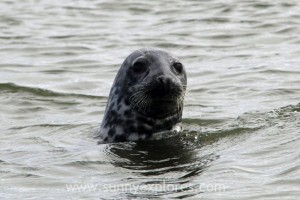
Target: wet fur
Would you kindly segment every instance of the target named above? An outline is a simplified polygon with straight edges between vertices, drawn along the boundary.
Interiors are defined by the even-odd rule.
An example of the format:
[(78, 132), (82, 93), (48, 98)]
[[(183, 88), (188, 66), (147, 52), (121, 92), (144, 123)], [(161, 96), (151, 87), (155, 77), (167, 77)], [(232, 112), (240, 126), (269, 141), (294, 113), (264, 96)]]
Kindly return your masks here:
[[(187, 81), (184, 66), (182, 74), (178, 74), (172, 67), (174, 62), (179, 62), (179, 60), (168, 52), (160, 49), (141, 49), (134, 52), (125, 59), (116, 77), (111, 89), (104, 117), (98, 134), (104, 142), (112, 142), (129, 141), (144, 140), (152, 138), (153, 134), (161, 131), (176, 130), (181, 128), (182, 111)], [(146, 71), (140, 74), (133, 72), (133, 63), (137, 62), (137, 59), (143, 59), (147, 66)]]

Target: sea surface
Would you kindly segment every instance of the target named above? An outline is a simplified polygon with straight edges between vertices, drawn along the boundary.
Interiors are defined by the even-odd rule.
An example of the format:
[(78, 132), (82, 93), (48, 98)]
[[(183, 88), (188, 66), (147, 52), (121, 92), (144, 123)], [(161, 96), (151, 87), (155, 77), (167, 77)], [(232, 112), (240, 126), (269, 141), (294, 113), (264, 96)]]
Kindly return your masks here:
[[(165, 1), (127, 0), (122, 1), (112, 0), (62, 0), (1, 0), (0, 7), (0, 199), (172, 199), (251, 200), (256, 199), (291, 200), (300, 198), (300, 2), (295, 0), (286, 1), (274, 0), (230, 0), (190, 1), (169, 0)], [(132, 51), (145, 47), (155, 47), (167, 49), (179, 57), (186, 67), (188, 78), (188, 91), (183, 114), (183, 132), (170, 138), (141, 142), (129, 142), (110, 144), (98, 144), (94, 134), (100, 126), (111, 85), (122, 62)]]

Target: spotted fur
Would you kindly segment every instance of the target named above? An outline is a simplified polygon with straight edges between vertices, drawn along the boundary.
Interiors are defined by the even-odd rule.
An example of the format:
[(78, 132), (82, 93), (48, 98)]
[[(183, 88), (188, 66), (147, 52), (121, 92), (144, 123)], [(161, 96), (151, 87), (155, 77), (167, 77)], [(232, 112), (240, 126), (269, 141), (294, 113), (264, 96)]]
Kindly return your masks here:
[(135, 51), (126, 58), (118, 72), (110, 92), (104, 116), (99, 133), (100, 138), (105, 142), (114, 142), (129, 141), (144, 140), (152, 138), (154, 133), (172, 130), (179, 130), (181, 125), (183, 102), (187, 81), (186, 73), (184, 67), (177, 58), (165, 50), (144, 48)]

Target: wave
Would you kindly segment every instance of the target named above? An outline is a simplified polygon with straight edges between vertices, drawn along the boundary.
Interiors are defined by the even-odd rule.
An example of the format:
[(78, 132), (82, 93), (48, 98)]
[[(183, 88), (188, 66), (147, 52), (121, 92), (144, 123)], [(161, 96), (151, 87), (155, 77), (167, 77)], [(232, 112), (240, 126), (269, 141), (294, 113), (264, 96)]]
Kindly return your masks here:
[(71, 97), (95, 99), (105, 99), (108, 97), (101, 96), (89, 95), (83, 94), (69, 93), (65, 93), (53, 91), (52, 90), (35, 87), (31, 87), (18, 85), (13, 83), (0, 83), (0, 88), (1, 94), (4, 90), (5, 92), (14, 93), (19, 93), (21, 92), (30, 93), (34, 95), (45, 97), (62, 97), (66, 96), (67, 97)]
[(193, 119), (189, 118), (183, 119), (183, 123), (184, 127), (183, 133), (189, 138), (195, 138), (195, 140), (201, 140), (212, 141), (229, 136), (238, 135), (245, 133), (249, 134), (255, 132), (260, 129), (264, 129), (275, 126), (283, 126), (283, 124), (287, 124), (290, 122), (295, 122), (299, 121), (300, 103), (294, 105), (290, 105), (286, 106), (266, 112), (253, 112), (245, 113), (235, 119), (231, 118), (221, 120), (211, 119)]

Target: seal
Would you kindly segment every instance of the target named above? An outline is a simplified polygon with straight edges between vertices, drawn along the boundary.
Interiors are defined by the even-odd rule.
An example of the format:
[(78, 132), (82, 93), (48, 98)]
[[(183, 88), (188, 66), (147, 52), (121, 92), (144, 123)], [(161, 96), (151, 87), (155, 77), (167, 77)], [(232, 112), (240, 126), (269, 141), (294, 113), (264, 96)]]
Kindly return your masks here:
[(181, 125), (183, 106), (183, 102), (185, 94), (187, 82), (186, 72), (184, 66), (179, 59), (166, 50), (154, 48), (144, 48), (135, 51), (128, 56), (123, 63), (120, 68), (115, 79), (110, 92), (104, 116), (98, 135), (104, 142), (115, 142), (130, 141), (145, 140), (153, 138), (156, 133), (173, 131), (177, 132), (181, 130)]

